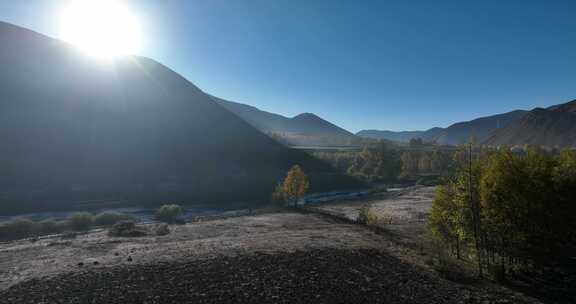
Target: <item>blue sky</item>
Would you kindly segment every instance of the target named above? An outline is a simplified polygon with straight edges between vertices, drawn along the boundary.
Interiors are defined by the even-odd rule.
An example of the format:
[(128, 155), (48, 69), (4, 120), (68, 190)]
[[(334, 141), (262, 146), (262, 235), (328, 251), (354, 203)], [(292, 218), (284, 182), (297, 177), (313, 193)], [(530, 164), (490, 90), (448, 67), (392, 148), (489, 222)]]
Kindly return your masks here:
[[(265, 110), (289, 116), (304, 112), (312, 112), (351, 131), (366, 129), (413, 130), (448, 125), (455, 122), (520, 108), (529, 109), (538, 106), (546, 106), (576, 98), (576, 0), (493, 0), (473, 1), (451, 0), (340, 1), (332, 0), (126, 0), (144, 27), (146, 44), (141, 54), (156, 59), (182, 74), (205, 91), (223, 98), (249, 104)], [(53, 36), (58, 37), (58, 17), (67, 0), (2, 0), (0, 4), (0, 19)]]

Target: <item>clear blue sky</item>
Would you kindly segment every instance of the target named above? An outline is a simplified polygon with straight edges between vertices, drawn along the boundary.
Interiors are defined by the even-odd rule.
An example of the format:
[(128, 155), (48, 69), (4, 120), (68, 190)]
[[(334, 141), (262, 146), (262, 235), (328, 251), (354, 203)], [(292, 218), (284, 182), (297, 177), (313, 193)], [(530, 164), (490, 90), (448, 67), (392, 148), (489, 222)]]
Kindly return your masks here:
[[(413, 130), (448, 125), (455, 122), (516, 109), (550, 105), (576, 98), (576, 0), (485, 0), (479, 1), (441, 0), (347, 1), (325, 0), (130, 0), (129, 4), (144, 26), (147, 44), (141, 55), (151, 57), (169, 66), (209, 93), (228, 99), (253, 105), (262, 109), (289, 116), (304, 112), (312, 112), (352, 131), (367, 129)], [(66, 0), (1, 0), (0, 5), (0, 19), (58, 37), (58, 14)]]

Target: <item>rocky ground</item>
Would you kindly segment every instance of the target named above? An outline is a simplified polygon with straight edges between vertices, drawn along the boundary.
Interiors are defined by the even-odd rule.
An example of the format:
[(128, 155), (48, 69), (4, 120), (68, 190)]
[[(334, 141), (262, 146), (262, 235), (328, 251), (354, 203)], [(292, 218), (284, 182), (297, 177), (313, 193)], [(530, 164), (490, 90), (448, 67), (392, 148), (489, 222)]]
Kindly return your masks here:
[(413, 233), (406, 227), (426, 227), (421, 213), (430, 208), (432, 188), (418, 188), (385, 198), (381, 196), (367, 200), (325, 204), (317, 207), (347, 210), (352, 217), (362, 205), (369, 204), (382, 215), (396, 214), (392, 234), (375, 233), (365, 227), (344, 222), (333, 217), (310, 213), (280, 212), (192, 223), (172, 227), (170, 235), (133, 238), (108, 237), (105, 231), (96, 231), (70, 239), (46, 239), (35, 242), (25, 241), (0, 244), (0, 303), (275, 303), (539, 303), (534, 300), (504, 289), (485, 284), (453, 282), (439, 275), (419, 252), (397, 240), (418, 240), (422, 235)]

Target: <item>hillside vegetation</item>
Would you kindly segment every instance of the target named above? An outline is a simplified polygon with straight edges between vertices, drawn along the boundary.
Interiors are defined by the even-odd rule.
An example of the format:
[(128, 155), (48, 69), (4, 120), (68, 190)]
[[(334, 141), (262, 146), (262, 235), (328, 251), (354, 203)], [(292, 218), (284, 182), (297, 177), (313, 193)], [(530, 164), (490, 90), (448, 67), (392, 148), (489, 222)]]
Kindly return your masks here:
[(549, 266), (560, 267), (568, 265), (576, 255), (576, 186), (576, 151), (566, 150), (559, 154), (551, 154), (532, 149), (526, 155), (517, 155), (505, 150), (484, 152), (474, 157), (462, 150), (460, 166), (456, 174), (444, 185), (439, 188), (432, 209), (430, 224), (433, 232), (437, 239), (451, 247), (454, 254), (459, 257), (470, 256), (477, 262), (480, 273), (484, 271), (498, 269), (497, 274), (501, 276), (514, 271), (527, 271), (542, 270)]

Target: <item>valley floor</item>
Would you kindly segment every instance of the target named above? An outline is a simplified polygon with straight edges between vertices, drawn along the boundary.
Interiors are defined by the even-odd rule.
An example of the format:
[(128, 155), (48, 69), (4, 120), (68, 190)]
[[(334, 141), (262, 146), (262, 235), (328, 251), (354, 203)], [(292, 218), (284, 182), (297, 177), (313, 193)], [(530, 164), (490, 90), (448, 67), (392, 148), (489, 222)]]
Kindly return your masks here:
[[(290, 212), (273, 213), (207, 221), (171, 227), (172, 233), (166, 236), (154, 236), (138, 238), (115, 238), (107, 236), (104, 231), (97, 231), (71, 239), (46, 239), (35, 242), (23, 241), (0, 245), (0, 303), (268, 303), (539, 303), (506, 290), (476, 285), (464, 285), (443, 279), (425, 263), (413, 249), (398, 243), (398, 236), (375, 233), (362, 226), (346, 223), (325, 215)], [(371, 204), (376, 211), (379, 206), (391, 212), (390, 208), (402, 212), (410, 210), (409, 196), (425, 197), (430, 189), (426, 188), (390, 197), (372, 200), (343, 202), (326, 208), (346, 208), (351, 213), (364, 204)], [(419, 210), (426, 210), (424, 200), (420, 200)], [(419, 213), (406, 212), (420, 218)], [(409, 230), (399, 229), (407, 235)]]

